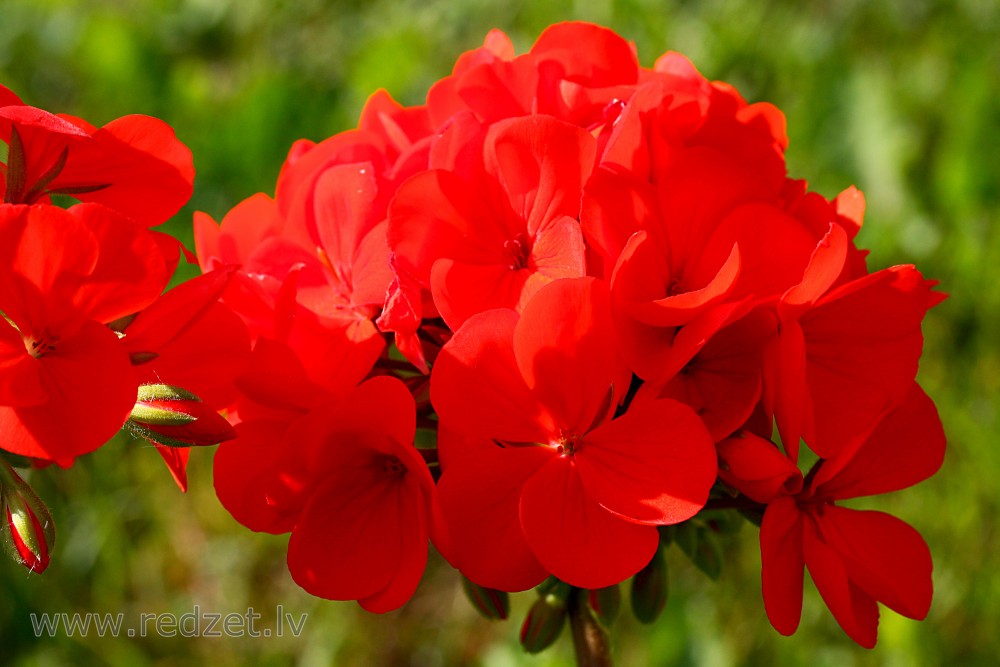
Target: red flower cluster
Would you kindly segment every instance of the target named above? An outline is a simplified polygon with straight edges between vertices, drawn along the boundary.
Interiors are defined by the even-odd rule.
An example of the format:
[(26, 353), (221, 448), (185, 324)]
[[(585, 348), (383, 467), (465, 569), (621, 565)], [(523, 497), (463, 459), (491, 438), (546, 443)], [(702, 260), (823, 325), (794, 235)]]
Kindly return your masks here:
[[(194, 393), (211, 408), (201, 424), (222, 419), (214, 412), (236, 399), (231, 377), (244, 362), (250, 345), (242, 322), (217, 300), (233, 270), (221, 268), (162, 295), (179, 260), (179, 244), (167, 235), (147, 229), (171, 217), (191, 195), (193, 171), (190, 153), (164, 122), (145, 116), (126, 116), (98, 129), (79, 119), (50, 113), (22, 103), (12, 92), (0, 85), (0, 140), (6, 144), (6, 160), (0, 167), (0, 307), (6, 321), (0, 325), (0, 448), (40, 463), (71, 464), (74, 458), (98, 448), (118, 432), (133, 413), (141, 385), (168, 383)], [(160, 447), (179, 484), (184, 488), (186, 454)], [(83, 202), (65, 210), (51, 203), (54, 195), (69, 195)]]
[[(218, 496), (236, 518), (254, 530), (291, 534), (288, 563), (295, 580), (312, 593), (382, 611), (400, 606), (414, 592), (426, 561), (428, 538), (459, 571), (480, 586), (508, 591), (532, 588), (551, 575), (575, 587), (597, 589), (619, 583), (643, 569), (657, 553), (661, 526), (685, 522), (715, 500), (766, 506), (762, 534), (765, 608), (779, 632), (796, 629), (804, 564), (842, 627), (860, 644), (874, 644), (878, 600), (916, 619), (926, 614), (930, 597), (930, 559), (918, 535), (894, 518), (837, 507), (837, 501), (906, 487), (935, 472), (945, 441), (933, 404), (914, 384), (925, 312), (942, 298), (912, 265), (870, 272), (855, 239), (862, 225), (864, 198), (852, 187), (830, 201), (786, 176), (784, 117), (769, 104), (748, 104), (732, 87), (704, 79), (682, 55), (666, 53), (649, 69), (639, 67), (632, 45), (606, 28), (566, 22), (546, 29), (528, 53), (516, 55), (508, 38), (496, 30), (430, 90), (425, 105), (403, 108), (382, 91), (370, 97), (356, 128), (322, 141), (295, 143), (280, 173), (274, 198), (258, 194), (235, 207), (218, 226), (204, 214), (194, 220), (201, 268), (242, 265), (222, 297), (246, 322), (256, 343), (248, 369), (239, 376), (238, 438), (219, 447), (215, 467)], [(798, 467), (801, 440), (820, 459), (804, 477)]]

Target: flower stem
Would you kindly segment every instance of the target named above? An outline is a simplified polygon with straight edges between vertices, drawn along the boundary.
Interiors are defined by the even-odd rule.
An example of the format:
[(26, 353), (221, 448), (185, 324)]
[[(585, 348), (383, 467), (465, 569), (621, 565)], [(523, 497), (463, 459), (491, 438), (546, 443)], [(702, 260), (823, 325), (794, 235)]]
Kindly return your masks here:
[(613, 663), (610, 648), (609, 633), (589, 605), (587, 591), (580, 589), (574, 589), (569, 596), (569, 617), (572, 633), (576, 659), (578, 667), (612, 667)]

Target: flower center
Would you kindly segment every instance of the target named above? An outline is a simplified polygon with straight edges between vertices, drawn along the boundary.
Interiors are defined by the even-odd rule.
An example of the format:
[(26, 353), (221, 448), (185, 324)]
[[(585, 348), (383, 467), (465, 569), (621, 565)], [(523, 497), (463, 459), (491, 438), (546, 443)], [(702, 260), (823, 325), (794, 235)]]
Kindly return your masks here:
[(509, 270), (518, 270), (527, 268), (530, 256), (530, 242), (525, 234), (519, 233), (512, 239), (505, 241), (503, 247), (504, 258), (507, 259)]
[(59, 339), (54, 337), (30, 338), (24, 338), (24, 344), (26, 349), (34, 358), (39, 358), (50, 352), (54, 352)]
[(575, 453), (579, 451), (583, 443), (580, 436), (563, 434), (553, 444), (557, 452), (563, 456), (572, 457)]
[(401, 477), (405, 475), (407, 471), (407, 467), (395, 456), (388, 455), (384, 457), (382, 463), (385, 474), (389, 477)]

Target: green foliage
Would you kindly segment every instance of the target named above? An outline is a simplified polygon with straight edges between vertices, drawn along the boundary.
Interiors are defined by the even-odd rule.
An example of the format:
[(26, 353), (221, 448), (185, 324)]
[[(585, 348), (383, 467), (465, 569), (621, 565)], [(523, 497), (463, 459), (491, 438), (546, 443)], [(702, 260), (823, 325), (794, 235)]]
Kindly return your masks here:
[[(628, 0), (561, 1), (441, 0), (153, 0), (136, 4), (107, 0), (4, 0), (0, 5), (0, 80), (29, 103), (101, 123), (131, 112), (166, 118), (195, 153), (198, 176), (193, 201), (167, 227), (187, 243), (194, 209), (220, 218), (236, 202), (258, 191), (270, 192), (286, 151), (295, 138), (319, 139), (353, 125), (367, 95), (382, 86), (403, 102), (418, 103), (431, 82), (447, 73), (459, 52), (477, 46), (490, 28), (504, 28), (522, 51), (548, 23), (573, 18), (603, 22), (632, 40), (646, 66), (667, 48), (684, 52), (708, 76), (733, 83), (750, 101), (767, 100), (783, 109), (789, 120), (788, 170), (828, 197), (854, 183), (868, 194), (868, 211), (859, 244), (872, 248), (871, 267), (914, 262), (952, 296), (928, 315), (920, 379), (939, 406), (950, 442), (942, 473), (917, 489), (857, 503), (900, 515), (923, 533), (935, 558), (935, 602), (922, 625), (883, 609), (879, 646), (868, 653), (845, 638), (808, 582), (802, 624), (794, 638), (780, 637), (767, 623), (760, 598), (758, 545), (752, 525), (721, 541), (722, 576), (710, 582), (676, 549), (667, 550), (672, 590), (662, 616), (648, 627), (624, 613), (613, 630), (616, 653), (622, 665), (991, 665), (1000, 653), (1000, 546), (998, 538), (1000, 456), (997, 397), (1000, 390), (1000, 112), (1000, 3), (977, 0), (843, 2)], [(153, 449), (121, 439), (65, 470), (38, 471), (31, 479), (59, 524), (59, 542), (46, 575), (29, 577), (13, 563), (0, 563), (6, 601), (0, 607), (0, 662), (6, 665), (366, 664), (566, 665), (572, 660), (568, 641), (532, 658), (518, 647), (516, 624), (485, 622), (462, 598), (460, 578), (436, 556), (413, 602), (386, 617), (367, 615), (353, 604), (316, 601), (294, 587), (283, 564), (286, 538), (248, 533), (219, 508), (211, 486), (211, 451), (192, 452), (191, 492), (180, 495)], [(141, 612), (189, 612), (195, 604), (208, 611), (243, 613), (251, 605), (272, 622), (276, 606), (310, 615), (301, 639), (33, 638), (30, 612), (122, 612), (134, 620)], [(511, 618), (523, 618), (535, 595), (512, 595)]]

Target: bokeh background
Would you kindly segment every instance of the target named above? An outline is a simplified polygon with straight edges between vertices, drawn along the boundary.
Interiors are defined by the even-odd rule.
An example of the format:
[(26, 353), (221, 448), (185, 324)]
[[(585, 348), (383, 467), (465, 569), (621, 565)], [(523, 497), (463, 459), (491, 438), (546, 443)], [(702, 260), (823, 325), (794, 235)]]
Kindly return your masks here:
[[(546, 24), (578, 18), (608, 25), (634, 42), (644, 66), (668, 48), (686, 53), (707, 76), (734, 84), (750, 101), (769, 100), (786, 111), (790, 141), (788, 171), (828, 197), (855, 183), (868, 194), (868, 210), (860, 244), (872, 248), (870, 267), (914, 262), (952, 296), (925, 320), (926, 346), (919, 377), (938, 405), (950, 440), (946, 462), (938, 476), (916, 488), (860, 504), (896, 513), (922, 531), (934, 554), (936, 595), (928, 620), (918, 624), (884, 609), (877, 649), (861, 650), (843, 635), (809, 583), (801, 628), (793, 638), (783, 638), (768, 626), (761, 602), (756, 532), (749, 524), (727, 544), (723, 576), (711, 583), (675, 549), (669, 553), (672, 592), (665, 615), (646, 628), (623, 613), (614, 626), (615, 648), (621, 665), (889, 665), (995, 665), (1000, 659), (1000, 427), (1000, 4), (993, 0), (799, 1), (557, 0), (146, 0), (0, 0), (0, 80), (32, 105), (81, 116), (99, 125), (129, 112), (165, 118), (194, 152), (198, 174), (193, 201), (170, 223), (170, 231), (189, 242), (191, 213), (203, 209), (219, 219), (233, 204), (257, 191), (270, 191), (287, 148), (297, 138), (319, 139), (352, 126), (368, 94), (381, 86), (405, 103), (420, 103), (430, 83), (448, 73), (458, 53), (479, 45), (489, 28), (500, 27), (525, 51)], [(122, 440), (80, 460), (72, 469), (35, 472), (32, 479), (61, 527), (53, 565), (43, 576), (29, 576), (11, 562), (0, 561), (0, 665), (444, 665), (572, 665), (568, 637), (540, 656), (526, 656), (517, 643), (519, 623), (534, 594), (514, 595), (514, 618), (502, 624), (479, 619), (461, 595), (457, 576), (436, 557), (410, 605), (386, 616), (368, 615), (353, 604), (315, 600), (293, 585), (284, 565), (285, 538), (253, 534), (236, 524), (214, 499), (210, 451), (193, 452), (190, 493), (179, 494), (153, 450)], [(126, 627), (143, 613), (244, 612), (252, 606), (270, 628), (279, 603), (285, 612), (309, 615), (302, 637), (225, 639), (72, 637), (34, 638), (29, 613), (124, 612)]]

